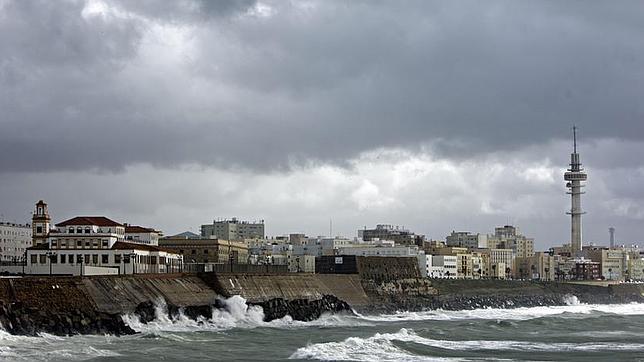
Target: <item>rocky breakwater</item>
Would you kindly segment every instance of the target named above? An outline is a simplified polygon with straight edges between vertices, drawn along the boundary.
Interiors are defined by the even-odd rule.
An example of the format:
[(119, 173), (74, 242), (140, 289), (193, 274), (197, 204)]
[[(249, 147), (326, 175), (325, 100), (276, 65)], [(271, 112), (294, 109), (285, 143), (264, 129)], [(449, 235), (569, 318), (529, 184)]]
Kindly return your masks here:
[(332, 295), (324, 295), (321, 299), (313, 300), (302, 299), (288, 300), (280, 298), (276, 298), (261, 302), (253, 303), (249, 303), (252, 305), (258, 305), (262, 307), (264, 311), (264, 321), (269, 321), (289, 316), (295, 320), (302, 321), (311, 321), (317, 319), (324, 313), (349, 313), (353, 314), (352, 308), (345, 302)]
[[(305, 299), (287, 300), (280, 298), (276, 298), (260, 302), (251, 303), (247, 303), (248, 306), (258, 306), (262, 308), (264, 313), (263, 321), (267, 322), (289, 316), (294, 320), (301, 321), (311, 321), (317, 319), (324, 313), (332, 313), (345, 312), (352, 313), (351, 307), (346, 303), (331, 295), (326, 295), (318, 300), (309, 300)], [(153, 321), (159, 317), (158, 312), (165, 313), (168, 318), (172, 319), (176, 319), (183, 316), (196, 321), (203, 320), (208, 320), (213, 318), (213, 310), (217, 309), (234, 313), (233, 308), (227, 300), (218, 300), (214, 305), (207, 305), (181, 307), (171, 304), (148, 301), (140, 303), (136, 308), (134, 313), (142, 323), (148, 323)]]
[(119, 314), (106, 313), (98, 311), (92, 301), (78, 285), (79, 280), (75, 278), (25, 278), (23, 279), (0, 279), (0, 323), (3, 329), (13, 334), (24, 335), (36, 335), (43, 332), (56, 335), (91, 334), (105, 334), (122, 335), (136, 333), (125, 324)]

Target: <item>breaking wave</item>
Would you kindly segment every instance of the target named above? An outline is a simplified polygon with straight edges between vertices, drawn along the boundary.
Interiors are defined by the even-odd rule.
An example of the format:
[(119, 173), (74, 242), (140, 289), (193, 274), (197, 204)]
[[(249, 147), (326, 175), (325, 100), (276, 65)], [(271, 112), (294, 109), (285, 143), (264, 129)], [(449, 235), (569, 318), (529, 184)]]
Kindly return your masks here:
[(577, 317), (586, 315), (590, 315), (597, 312), (608, 314), (623, 315), (644, 315), (644, 303), (616, 304), (605, 305), (601, 304), (581, 304), (575, 296), (570, 296), (565, 299), (566, 305), (561, 306), (524, 307), (504, 309), (506, 308), (486, 308), (456, 311), (436, 310), (420, 312), (400, 312), (393, 314), (386, 314), (374, 316), (368, 315), (360, 315), (361, 318), (368, 321), (377, 322), (413, 321), (432, 320), (439, 320), (443, 321), (452, 320), (484, 319), (497, 320), (527, 320), (545, 317), (558, 316), (573, 316)]
[(376, 360), (390, 361), (405, 360), (436, 360), (436, 357), (422, 356), (414, 354), (394, 344), (393, 342), (406, 342), (424, 346), (439, 350), (468, 351), (510, 351), (533, 352), (560, 352), (627, 351), (644, 351), (644, 344), (638, 343), (595, 342), (581, 343), (548, 343), (506, 340), (441, 340), (422, 337), (412, 330), (404, 328), (395, 333), (378, 333), (368, 338), (352, 337), (348, 338), (341, 342), (333, 342), (310, 344), (295, 351), (289, 358), (294, 359), (339, 360), (371, 361)]
[(196, 320), (186, 317), (180, 309), (178, 316), (172, 317), (168, 316), (166, 304), (162, 301), (155, 303), (155, 320), (143, 324), (135, 314), (129, 314), (122, 317), (125, 323), (138, 332), (148, 333), (171, 332), (216, 331), (220, 331), (235, 328), (254, 328), (258, 327), (281, 328), (301, 328), (315, 326), (322, 328), (329, 327), (344, 327), (371, 325), (371, 324), (356, 317), (344, 315), (323, 314), (319, 319), (309, 322), (295, 321), (289, 316), (268, 322), (264, 322), (264, 313), (261, 306), (249, 306), (243, 297), (236, 295), (223, 301), (226, 308), (221, 309), (212, 307), (212, 318), (205, 318), (201, 317)]
[(102, 349), (91, 346), (109, 344), (117, 337), (109, 336), (82, 336), (60, 337), (45, 333), (41, 333), (36, 337), (13, 335), (3, 330), (0, 330), (0, 360), (19, 361), (38, 361), (65, 360), (78, 361), (98, 358), (113, 357), (117, 357), (122, 356), (118, 353), (107, 349)]

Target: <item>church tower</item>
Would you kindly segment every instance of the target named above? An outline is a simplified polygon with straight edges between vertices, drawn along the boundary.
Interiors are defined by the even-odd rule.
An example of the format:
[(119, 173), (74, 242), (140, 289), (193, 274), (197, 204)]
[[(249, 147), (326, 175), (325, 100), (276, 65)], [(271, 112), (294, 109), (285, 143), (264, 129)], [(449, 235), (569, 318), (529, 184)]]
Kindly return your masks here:
[(47, 204), (42, 200), (40, 200), (36, 203), (32, 219), (32, 232), (33, 244), (34, 246), (46, 243), (50, 230), (50, 223), (51, 219), (48, 212)]

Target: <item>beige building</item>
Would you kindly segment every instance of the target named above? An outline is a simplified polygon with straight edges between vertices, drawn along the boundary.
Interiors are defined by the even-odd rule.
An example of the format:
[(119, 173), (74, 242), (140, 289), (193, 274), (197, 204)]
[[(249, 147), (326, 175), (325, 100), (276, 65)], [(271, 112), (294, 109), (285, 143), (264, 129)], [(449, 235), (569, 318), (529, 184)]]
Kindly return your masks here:
[(629, 254), (625, 250), (617, 249), (599, 248), (585, 248), (583, 252), (585, 256), (594, 262), (600, 262), (600, 273), (602, 278), (608, 280), (624, 280), (626, 276), (626, 270), (628, 266)]
[(628, 262), (628, 271), (627, 275), (629, 279), (640, 281), (644, 280), (644, 258), (630, 258)]
[(230, 263), (245, 264), (248, 262), (249, 249), (247, 243), (240, 241), (230, 241), (213, 238), (191, 237), (180, 234), (179, 235), (162, 238), (159, 241), (159, 246), (176, 252), (184, 256), (184, 263)]
[(265, 229), (263, 220), (260, 222), (255, 222), (241, 221), (236, 218), (230, 219), (216, 220), (211, 224), (201, 225), (201, 237), (204, 239), (215, 239), (230, 240), (234, 241), (248, 239), (265, 239)]
[(555, 258), (548, 253), (542, 252), (541, 253), (537, 253), (532, 257), (527, 258), (523, 257), (519, 257), (515, 258), (514, 277), (517, 279), (529, 279), (547, 281), (551, 281), (555, 279), (555, 273), (556, 267)]
[(534, 239), (525, 237), (526, 236), (520, 234), (518, 228), (510, 225), (495, 228), (495, 234), (488, 236), (487, 244), (489, 249), (512, 249), (516, 257), (520, 257), (525, 258), (534, 256)]

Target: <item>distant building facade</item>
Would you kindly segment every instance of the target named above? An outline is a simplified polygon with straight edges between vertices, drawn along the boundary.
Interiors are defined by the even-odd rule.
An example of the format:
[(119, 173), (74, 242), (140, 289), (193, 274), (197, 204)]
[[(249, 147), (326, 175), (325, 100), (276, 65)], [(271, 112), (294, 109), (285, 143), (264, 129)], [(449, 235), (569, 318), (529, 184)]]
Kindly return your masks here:
[(472, 249), (481, 248), (487, 248), (487, 235), (476, 233), (478, 234), (473, 234), (469, 232), (459, 232), (453, 231), (450, 235), (446, 237), (446, 246), (455, 247), (464, 247)]
[(396, 242), (396, 244), (409, 245), (414, 245), (423, 246), (424, 237), (421, 235), (417, 235), (409, 230), (401, 227), (390, 225), (380, 224), (374, 229), (366, 229), (358, 230), (358, 236), (365, 241), (371, 241), (376, 239), (385, 240), (391, 240)]
[(183, 256), (185, 263), (229, 263), (244, 264), (248, 263), (249, 251), (248, 245), (244, 242), (224, 240), (215, 238), (190, 237), (181, 234), (163, 238), (159, 239), (159, 246), (177, 253)]
[(214, 238), (226, 240), (262, 239), (265, 239), (265, 228), (263, 220), (260, 222), (255, 222), (241, 221), (236, 218), (220, 220), (214, 220), (212, 224), (206, 224), (201, 226), (201, 237), (206, 239), (209, 238)]
[(5, 263), (15, 263), (24, 261), (26, 249), (32, 246), (32, 226), (28, 224), (18, 224), (14, 223), (0, 222), (0, 262)]

